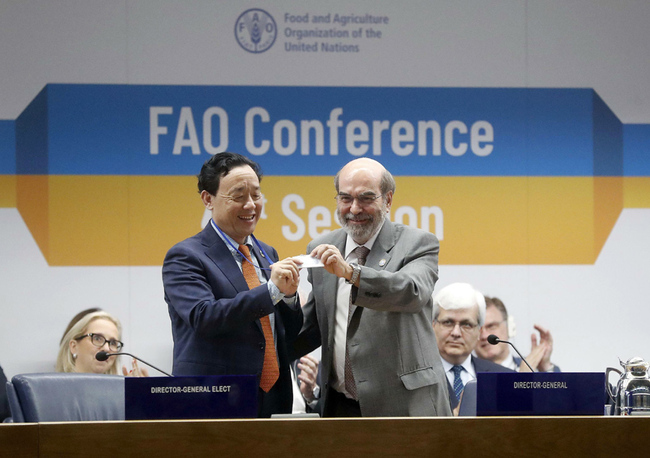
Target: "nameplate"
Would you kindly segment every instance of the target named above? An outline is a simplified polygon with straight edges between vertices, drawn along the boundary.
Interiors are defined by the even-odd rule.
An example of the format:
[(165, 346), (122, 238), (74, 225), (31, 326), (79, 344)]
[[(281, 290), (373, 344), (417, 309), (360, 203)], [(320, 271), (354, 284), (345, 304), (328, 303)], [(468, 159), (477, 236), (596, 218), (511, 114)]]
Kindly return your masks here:
[(257, 377), (253, 375), (224, 375), (220, 376), (188, 376), (166, 377), (125, 377), (125, 420), (191, 419), (256, 418), (258, 389)]
[(477, 416), (552, 416), (575, 415), (603, 415), (603, 407), (605, 403), (605, 373), (572, 373), (565, 372), (561, 373), (477, 373)]

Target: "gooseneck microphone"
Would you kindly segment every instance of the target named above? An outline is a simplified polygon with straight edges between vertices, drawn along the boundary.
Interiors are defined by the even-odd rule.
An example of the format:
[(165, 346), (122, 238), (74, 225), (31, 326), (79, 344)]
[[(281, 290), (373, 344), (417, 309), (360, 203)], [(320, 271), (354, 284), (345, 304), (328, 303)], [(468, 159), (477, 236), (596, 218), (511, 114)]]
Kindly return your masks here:
[(492, 334), (490, 334), (487, 338), (488, 343), (492, 345), (496, 345), (500, 343), (505, 343), (510, 345), (516, 352), (525, 363), (531, 371), (531, 372), (535, 372), (528, 362), (526, 360), (517, 349), (514, 344), (508, 341), (499, 339), (496, 335)]
[(109, 353), (105, 351), (101, 351), (96, 354), (95, 358), (99, 361), (105, 361), (111, 356), (127, 355), (132, 357), (150, 367), (162, 373), (167, 376), (172, 377), (172, 375), (147, 362), (136, 356), (129, 353), (123, 352), (113, 353)]

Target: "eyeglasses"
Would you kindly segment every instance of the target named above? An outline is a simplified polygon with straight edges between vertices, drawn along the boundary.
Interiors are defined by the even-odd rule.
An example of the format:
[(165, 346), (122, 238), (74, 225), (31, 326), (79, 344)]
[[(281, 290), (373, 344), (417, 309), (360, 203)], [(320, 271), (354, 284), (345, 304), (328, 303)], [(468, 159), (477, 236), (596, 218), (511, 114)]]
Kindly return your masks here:
[(74, 340), (80, 340), (86, 337), (90, 337), (93, 345), (100, 348), (104, 346), (108, 341), (109, 349), (112, 351), (120, 351), (124, 345), (121, 341), (113, 339), (109, 340), (100, 334), (91, 333), (83, 335)]
[(485, 324), (483, 327), (483, 329), (489, 332), (492, 332), (496, 330), (501, 324), (505, 322), (505, 320), (501, 320), (503, 321), (488, 323), (490, 324)]
[(469, 332), (477, 328), (479, 324), (475, 324), (467, 321), (457, 322), (453, 320), (449, 320), (439, 321), (435, 321), (440, 324), (445, 330), (450, 331), (454, 329), (457, 324), (461, 330), (461, 331), (465, 332)]
[(364, 194), (354, 197), (351, 195), (343, 193), (338, 193), (335, 197), (338, 202), (345, 205), (350, 205), (354, 202), (355, 198), (360, 206), (367, 206), (371, 204), (378, 199), (382, 197), (381, 195), (377, 195), (373, 193)]
[(252, 194), (237, 194), (233, 195), (225, 194), (216, 194), (221, 198), (229, 200), (238, 204), (244, 204), (248, 203), (249, 199), (252, 199), (255, 203), (264, 197), (261, 193), (254, 193)]

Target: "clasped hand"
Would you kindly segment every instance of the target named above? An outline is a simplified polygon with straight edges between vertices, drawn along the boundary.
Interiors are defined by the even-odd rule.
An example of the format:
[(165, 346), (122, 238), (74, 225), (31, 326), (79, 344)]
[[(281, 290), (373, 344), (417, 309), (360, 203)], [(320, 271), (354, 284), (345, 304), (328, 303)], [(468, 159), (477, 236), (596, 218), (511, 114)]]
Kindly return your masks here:
[(286, 258), (271, 265), (271, 280), (285, 296), (293, 296), (297, 291), (300, 279), (299, 270), (301, 262), (298, 260), (291, 258)]
[(349, 279), (352, 274), (352, 268), (345, 260), (336, 246), (326, 244), (322, 244), (313, 249), (310, 255), (319, 259), (324, 265), (326, 271), (339, 277)]
[[(550, 370), (553, 366), (551, 359), (553, 348), (553, 340), (550, 331), (536, 324), (533, 326), (539, 333), (540, 337), (538, 342), (536, 334), (531, 334), (531, 351), (526, 359), (532, 367), (538, 371), (543, 372)], [(520, 372), (526, 372), (530, 371), (523, 361), (520, 366)]]
[(301, 393), (307, 402), (311, 402), (315, 399), (314, 392), (317, 385), (317, 380), (319, 361), (312, 356), (307, 355), (300, 358), (298, 365), (300, 372), (298, 375), (300, 389)]

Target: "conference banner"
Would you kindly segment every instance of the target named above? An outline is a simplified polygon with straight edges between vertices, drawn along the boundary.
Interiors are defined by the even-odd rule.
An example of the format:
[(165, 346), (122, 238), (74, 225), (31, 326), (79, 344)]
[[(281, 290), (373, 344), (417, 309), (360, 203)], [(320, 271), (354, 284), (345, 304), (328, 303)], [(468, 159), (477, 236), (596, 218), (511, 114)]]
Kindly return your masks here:
[(440, 263), (461, 265), (550, 264), (594, 264), (623, 207), (648, 207), (650, 165), (640, 159), (650, 140), (648, 125), (623, 125), (593, 89), (258, 86), (195, 86), (48, 84), (15, 120), (0, 121), (0, 206), (17, 208), (50, 266), (159, 265), (171, 245), (199, 231), (206, 220), (194, 178), (204, 161), (224, 150), (242, 153), (259, 163), (263, 171), (264, 211), (255, 235), (276, 247), (281, 257), (302, 254), (312, 238), (338, 227), (333, 176), (348, 161), (361, 157), (376, 159), (391, 171), (398, 182), (390, 219), (435, 233), (441, 241)]

